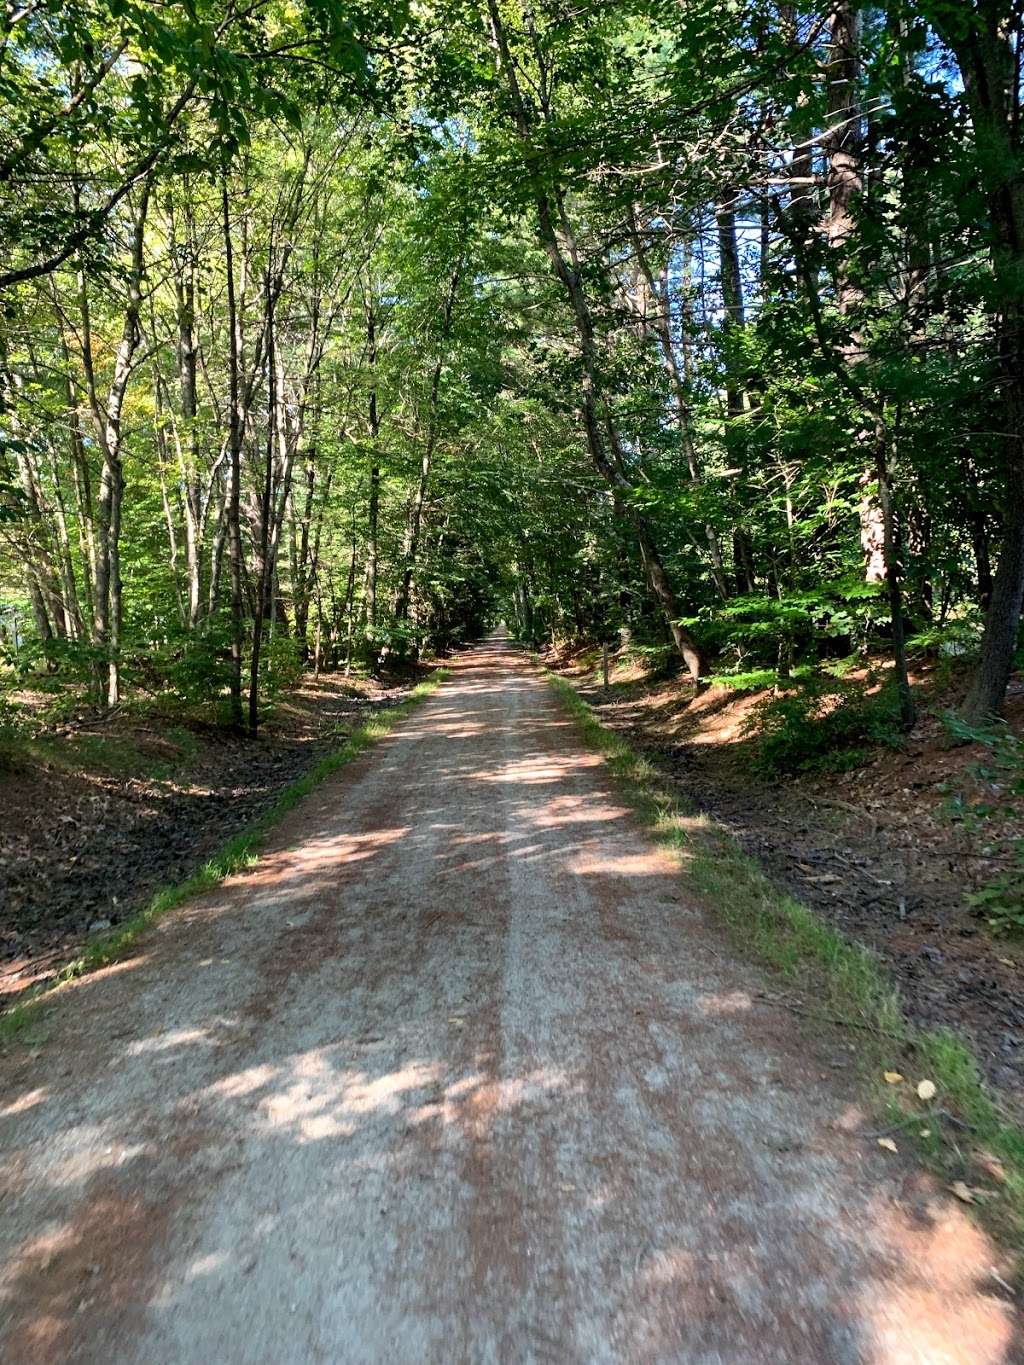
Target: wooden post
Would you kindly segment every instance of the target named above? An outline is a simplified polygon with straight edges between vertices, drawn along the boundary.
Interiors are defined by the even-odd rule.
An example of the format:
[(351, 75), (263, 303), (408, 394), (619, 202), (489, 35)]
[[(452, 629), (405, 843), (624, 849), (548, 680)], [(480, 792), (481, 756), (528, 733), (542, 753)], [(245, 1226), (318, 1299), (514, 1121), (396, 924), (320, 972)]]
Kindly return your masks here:
[(605, 692), (609, 687), (609, 646), (607, 641), (604, 641), (602, 647), (602, 663), (603, 685)]

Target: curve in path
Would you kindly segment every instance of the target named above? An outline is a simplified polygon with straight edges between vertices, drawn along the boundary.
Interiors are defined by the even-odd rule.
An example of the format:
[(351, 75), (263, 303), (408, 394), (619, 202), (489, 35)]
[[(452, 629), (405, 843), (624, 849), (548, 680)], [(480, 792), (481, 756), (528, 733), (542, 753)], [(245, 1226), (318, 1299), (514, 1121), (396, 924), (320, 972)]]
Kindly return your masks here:
[(1018, 1328), (991, 1272), (996, 1253), (951, 1200), (863, 1136), (854, 1094), (835, 1065), (838, 1042), (811, 1038), (757, 997), (758, 974), (734, 959), (674, 865), (632, 820), (599, 758), (586, 750), (541, 677), (499, 638), (460, 658), (453, 679), (374, 749), (288, 816), (257, 867), (160, 922), (131, 960), (81, 981), (56, 998), (44, 1020), (53, 1037), (34, 1051), (19, 1045), (3, 1058), (0, 1355), (5, 1362), (658, 1362), (1004, 1362), (1019, 1358)]

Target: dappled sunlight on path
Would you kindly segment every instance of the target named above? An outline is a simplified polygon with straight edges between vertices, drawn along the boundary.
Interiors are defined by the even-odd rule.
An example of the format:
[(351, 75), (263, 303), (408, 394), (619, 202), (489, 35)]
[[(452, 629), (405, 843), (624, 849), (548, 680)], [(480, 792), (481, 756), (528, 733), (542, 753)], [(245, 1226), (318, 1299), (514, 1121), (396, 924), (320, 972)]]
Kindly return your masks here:
[(283, 823), (259, 865), (167, 918), (145, 941), (133, 968), (86, 977), (54, 1002), (39, 1053), (22, 1046), (5, 1058), (0, 1356), (6, 1361), (446, 1361), (925, 1362), (1001, 1365), (1020, 1358), (1017, 1324), (993, 1271), (999, 1255), (941, 1189), (871, 1141), (830, 1039), (808, 1039), (764, 1000), (761, 978), (734, 959), (674, 865), (638, 828), (609, 777), (527, 661), (502, 639), (459, 658), (452, 681), (350, 769), (319, 789)]

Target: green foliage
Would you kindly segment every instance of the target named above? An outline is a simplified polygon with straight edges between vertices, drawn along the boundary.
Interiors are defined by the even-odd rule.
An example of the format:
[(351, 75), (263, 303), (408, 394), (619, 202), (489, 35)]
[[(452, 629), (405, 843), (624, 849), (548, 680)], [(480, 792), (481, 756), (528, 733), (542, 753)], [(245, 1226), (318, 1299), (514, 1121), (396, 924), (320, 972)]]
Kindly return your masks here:
[(785, 684), (806, 675), (806, 670), (795, 672), (786, 680), (781, 680), (777, 670), (766, 668), (714, 673), (708, 681), (714, 685), (738, 692), (755, 692)]
[(0, 677), (0, 772), (17, 770), (23, 762), (25, 729), (21, 710), (11, 698), (5, 694), (2, 677)]
[(174, 701), (186, 708), (200, 708), (221, 695), (227, 689), (229, 678), (229, 626), (223, 617), (213, 619), (202, 632), (169, 631), (157, 647), (146, 651), (139, 649), (135, 651), (129, 665), (149, 692)]
[(899, 703), (894, 686), (888, 682), (873, 694), (865, 683), (815, 677), (780, 695), (767, 697), (754, 708), (747, 722), (749, 731), (758, 735), (758, 751), (755, 766), (763, 775), (774, 776), (811, 771), (842, 772), (859, 766), (866, 760), (869, 745), (883, 744), (896, 748), (902, 744), (899, 722)]
[(975, 808), (978, 814), (990, 815), (998, 813), (1012, 815), (1019, 811), (1019, 802), (1024, 796), (1024, 738), (1015, 734), (1005, 721), (997, 721), (986, 727), (980, 727), (969, 724), (953, 713), (944, 718), (949, 733), (960, 742), (981, 744), (988, 751), (988, 758), (973, 768), (974, 775), (990, 786), (994, 803)]
[[(20, 13), (0, 60), (0, 241), (8, 248), (0, 390), (0, 586), (38, 621), (25, 664), (103, 699), (104, 667), (115, 652), (127, 689), (216, 707), (232, 671), (227, 503), (231, 357), (227, 253), (241, 315), (240, 690), (247, 690), (262, 544), (273, 545), (275, 613), (317, 667), (361, 669), (452, 647), (502, 617), (528, 642), (604, 640), (623, 630), (669, 656), (668, 616), (690, 629), (716, 682), (743, 690), (810, 676), (892, 648), (888, 595), (866, 577), (862, 522), (877, 496), (876, 440), (888, 449), (910, 648), (951, 661), (972, 644), (986, 555), (994, 564), (1005, 490), (1004, 423), (991, 375), (1008, 266), (993, 267), (983, 156), (963, 80), (929, 53), (921, 24), (864, 23), (853, 93), (874, 115), (840, 249), (827, 232), (796, 232), (794, 187), (763, 149), (815, 142), (830, 120), (828, 19), (741, 2), (726, 25), (712, 0), (692, 0), (681, 15), (653, 6), (498, 6), (511, 61), (502, 65), (475, 9), (305, 0), (239, 11), (219, 0), (155, 7), (138, 0), (85, 0)], [(89, 583), (100, 523), (105, 417), (122, 342), (135, 334), (130, 378), (119, 413), (121, 627), (116, 649), (103, 646)], [(823, 223), (831, 211), (826, 144), (805, 198), (806, 223)], [(543, 234), (553, 208), (583, 298), (570, 298)], [(270, 693), (295, 676), (297, 657), (263, 650)], [(735, 209), (737, 279), (726, 272), (724, 204)], [(141, 236), (141, 312), (130, 317), (135, 233)], [(907, 269), (915, 249), (927, 277), (913, 298)], [(517, 118), (507, 71), (518, 70), (527, 102)], [(283, 390), (276, 408), (269, 356), (271, 329)], [(669, 593), (653, 584), (652, 546)]]
[[(147, 169), (172, 173), (214, 171), (251, 142), (258, 121), (273, 118), (298, 129), (303, 125), (299, 95), (331, 88), (333, 100), (367, 96), (373, 86), (364, 41), (398, 33), (404, 22), (404, 5), (338, 8), (318, 1), (240, 11), (218, 0), (159, 6), (140, 0), (84, 0), (70, 5), (47, 4), (22, 11), (5, 32), (0, 67), (0, 178), (17, 186), (17, 193), (0, 199), (0, 240), (11, 276), (55, 269), (76, 250), (88, 253), (95, 268), (108, 269), (104, 232), (112, 210)], [(206, 121), (205, 137), (190, 140), (184, 130), (198, 116)], [(71, 175), (83, 187), (75, 197), (59, 191)]]
[(1001, 858), (1010, 865), (993, 877), (978, 891), (968, 894), (966, 901), (984, 915), (993, 933), (1024, 932), (1024, 835), (1011, 835), (1007, 838), (998, 838), (995, 832), (997, 822), (1008, 822), (1011, 830), (1024, 819), (1024, 738), (1017, 735), (1003, 721), (984, 727), (971, 726), (951, 713), (944, 718), (950, 734), (960, 742), (981, 744), (987, 752), (986, 758), (969, 769), (969, 773), (984, 789), (983, 797), (972, 799), (962, 790), (952, 791), (948, 803), (949, 812), (974, 837), (983, 842), (982, 851)]
[(772, 597), (755, 594), (738, 595), (705, 611), (695, 624), (704, 623), (706, 639), (715, 644), (722, 655), (733, 665), (718, 672), (741, 675), (778, 665), (779, 655), (808, 657), (835, 646), (864, 645), (872, 628), (884, 618), (880, 585), (864, 583), (863, 579), (850, 575), (811, 587), (791, 590)]
[(1000, 873), (989, 881), (979, 890), (968, 895), (966, 902), (983, 913), (993, 933), (1024, 933), (1024, 840), (1017, 840), (1014, 866)]
[(923, 626), (907, 638), (907, 646), (910, 651), (949, 660), (969, 658), (977, 652), (982, 632), (981, 612), (977, 608), (966, 610), (957, 618), (940, 623), (936, 622)]
[(301, 676), (304, 668), (298, 640), (278, 632), (265, 642), (261, 674), (263, 695), (266, 702), (271, 704), (288, 688), (295, 685)]

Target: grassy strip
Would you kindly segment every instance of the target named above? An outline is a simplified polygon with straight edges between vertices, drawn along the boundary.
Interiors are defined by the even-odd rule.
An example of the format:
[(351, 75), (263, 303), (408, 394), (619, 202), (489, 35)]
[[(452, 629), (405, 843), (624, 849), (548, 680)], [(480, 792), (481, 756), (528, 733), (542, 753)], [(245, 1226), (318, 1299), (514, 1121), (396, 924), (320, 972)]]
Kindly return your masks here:
[(419, 702), (431, 694), (450, 674), (441, 667), (416, 686), (400, 704), (383, 711), (356, 728), (338, 749), (324, 756), (302, 776), (290, 784), (271, 807), (233, 838), (186, 880), (156, 892), (146, 906), (107, 935), (92, 942), (52, 980), (34, 989), (28, 998), (0, 1016), (0, 1044), (11, 1039), (38, 1016), (39, 1007), (59, 987), (80, 976), (103, 967), (125, 956), (141, 933), (159, 917), (193, 897), (219, 885), (226, 877), (255, 863), (262, 843), (270, 829), (326, 779), (386, 734)]
[[(654, 764), (634, 750), (624, 738), (605, 727), (570, 683), (545, 669), (550, 684), (573, 715), (587, 742), (602, 754), (630, 802), (657, 841), (677, 858), (689, 881), (732, 930), (744, 950), (797, 985), (813, 986), (813, 1006), (798, 1012), (857, 1029), (857, 1055), (901, 1141), (915, 1142), (931, 1164), (947, 1179), (991, 1184), (992, 1171), (997, 1171), (998, 1187), (988, 1199), (979, 1191), (980, 1207), (992, 1229), (1020, 1255), (1024, 1250), (1024, 1131), (986, 1087), (969, 1046), (952, 1032), (918, 1030), (907, 1019), (883, 963), (866, 948), (851, 942), (814, 912), (774, 885), (758, 863), (743, 851), (729, 833), (708, 816), (692, 810), (668, 788)], [(937, 1093), (932, 1103), (918, 1102), (912, 1086), (878, 1086), (882, 1070), (901, 1070), (934, 1081)]]

